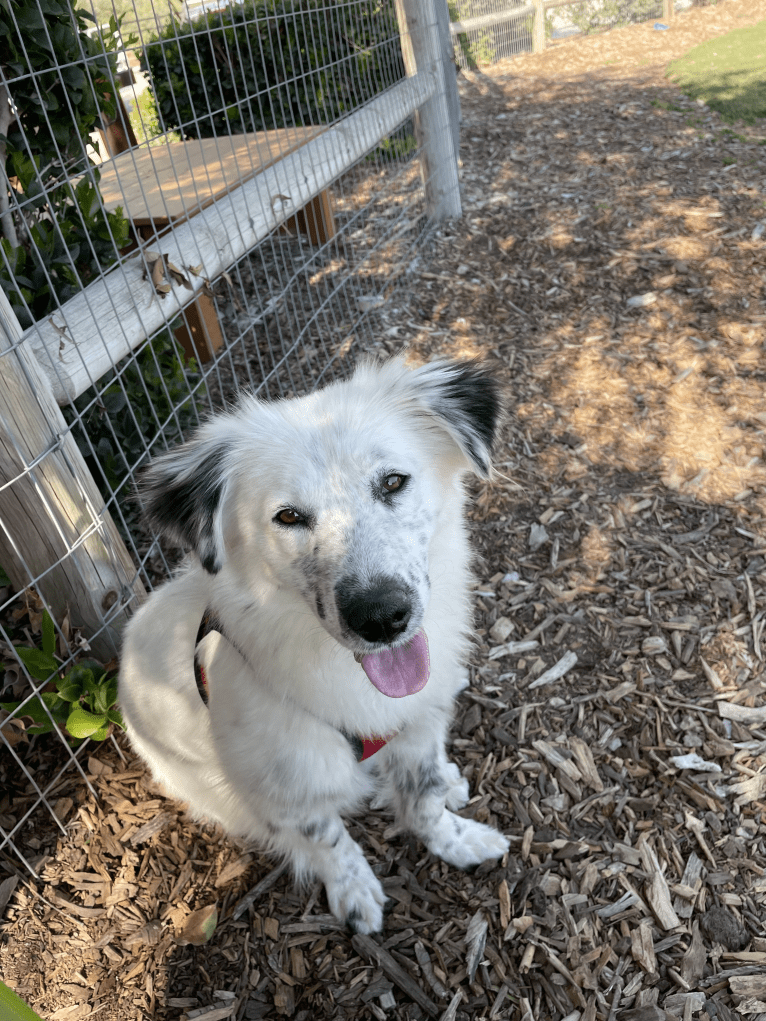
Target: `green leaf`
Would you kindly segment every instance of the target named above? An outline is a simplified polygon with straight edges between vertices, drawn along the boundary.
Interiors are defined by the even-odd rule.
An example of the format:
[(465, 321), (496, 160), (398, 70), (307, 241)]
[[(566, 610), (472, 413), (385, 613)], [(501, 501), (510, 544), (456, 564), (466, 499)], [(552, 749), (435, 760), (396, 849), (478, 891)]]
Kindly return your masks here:
[(109, 708), (108, 699), (109, 693), (107, 684), (98, 684), (91, 694), (90, 699), (92, 709), (97, 713), (104, 715)]
[(79, 686), (81, 692), (90, 690), (94, 686), (95, 682), (93, 667), (99, 668), (93, 661), (83, 661), (74, 665), (68, 672), (64, 680), (66, 684)]
[(52, 655), (35, 648), (15, 647), (16, 652), (29, 673), (34, 679), (42, 681), (48, 680), (51, 676), (57, 672), (58, 664)]
[(116, 414), (123, 410), (127, 405), (127, 397), (123, 390), (117, 387), (107, 389), (102, 395), (102, 402), (107, 413), (111, 415)]
[(82, 684), (75, 682), (73, 683), (68, 677), (58, 683), (58, 691), (60, 698), (69, 703), (78, 702), (82, 694)]
[(0, 980), (0, 1016), (5, 1021), (41, 1021), (41, 1017), (30, 1008), (6, 985)]
[(104, 727), (107, 721), (104, 714), (97, 715), (89, 712), (77, 706), (69, 715), (66, 721), (66, 728), (71, 735), (76, 738), (82, 738), (91, 737)]
[(118, 683), (116, 675), (107, 681), (106, 686), (106, 700), (107, 708), (111, 708), (117, 701), (118, 693)]
[(125, 728), (124, 722), (120, 712), (113, 708), (108, 710), (106, 716), (109, 721), (124, 730)]
[(103, 741), (109, 736), (110, 728), (109, 723), (105, 722), (103, 726), (90, 735), (91, 740), (99, 741)]

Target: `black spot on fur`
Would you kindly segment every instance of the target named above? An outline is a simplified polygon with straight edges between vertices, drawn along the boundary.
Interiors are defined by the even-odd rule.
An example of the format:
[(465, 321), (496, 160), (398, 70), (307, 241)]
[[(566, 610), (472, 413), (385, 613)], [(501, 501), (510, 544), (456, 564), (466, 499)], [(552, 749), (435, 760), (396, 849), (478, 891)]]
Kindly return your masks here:
[(439, 398), (434, 408), (452, 427), (460, 438), (466, 452), (482, 475), (489, 475), (489, 465), (485, 452), (491, 450), (501, 406), (498, 384), (478, 362), (466, 362), (453, 365), (438, 386)]
[(348, 914), (346, 920), (349, 931), (354, 934), (359, 932), (359, 924), (364, 922), (365, 920), (361, 913), (355, 909), (353, 909)]
[(440, 796), (446, 793), (448, 786), (441, 774), (438, 764), (434, 761), (419, 764), (416, 785), (416, 797), (421, 798), (432, 795)]
[(413, 773), (409, 770), (405, 770), (402, 779), (401, 788), (412, 800), (417, 796), (418, 788), (417, 782)]
[(320, 595), (316, 595), (316, 605), (317, 613), (321, 621), (325, 619), (326, 614), (323, 602)]
[(193, 443), (177, 452), (172, 452), (156, 461), (145, 473), (141, 489), (145, 502), (145, 514), (151, 525), (180, 544), (194, 549), (206, 571), (215, 575), (221, 568), (221, 551), (216, 548), (214, 522), (219, 506), (225, 482), (223, 468), (226, 448), (223, 444), (213, 448), (203, 457), (198, 460), (194, 458)]
[(357, 762), (361, 762), (364, 754), (364, 747), (362, 739), (357, 734), (349, 734), (344, 731), (342, 733), (349, 743), (355, 756)]
[(325, 837), (329, 827), (329, 820), (325, 819), (310, 822), (299, 828), (299, 832), (308, 840), (315, 843), (320, 843)]

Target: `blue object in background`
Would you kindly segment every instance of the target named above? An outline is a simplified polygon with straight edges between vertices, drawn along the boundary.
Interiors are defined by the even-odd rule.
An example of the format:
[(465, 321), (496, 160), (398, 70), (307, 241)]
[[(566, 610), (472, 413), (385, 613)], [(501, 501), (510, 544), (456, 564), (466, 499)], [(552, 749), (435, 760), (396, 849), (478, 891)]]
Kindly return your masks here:
[(659, 22), (655, 22), (654, 27), (655, 30), (668, 30), (669, 26), (665, 24)]

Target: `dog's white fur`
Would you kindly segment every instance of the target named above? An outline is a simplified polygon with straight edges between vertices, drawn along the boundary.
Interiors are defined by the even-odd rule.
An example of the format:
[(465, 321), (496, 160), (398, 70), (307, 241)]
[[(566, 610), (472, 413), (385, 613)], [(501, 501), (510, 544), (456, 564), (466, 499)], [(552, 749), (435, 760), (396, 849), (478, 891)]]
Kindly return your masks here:
[[(470, 627), (469, 550), (463, 518), (463, 477), (469, 469), (486, 477), (498, 406), (494, 384), (473, 365), (436, 362), (411, 371), (397, 358), (380, 366), (363, 365), (352, 378), (305, 397), (266, 404), (246, 397), (234, 411), (215, 417), (189, 442), (157, 460), (148, 473), (145, 491), (149, 519), (197, 553), (179, 576), (154, 592), (129, 624), (124, 642), (119, 697), (132, 744), (167, 791), (189, 804), (194, 815), (219, 822), (230, 834), (252, 839), (288, 857), (298, 878), (323, 880), (332, 912), (361, 933), (382, 928), (383, 888), (340, 818), (371, 797), (393, 809), (399, 825), (415, 833), (435, 855), (462, 869), (505, 854), (509, 843), (498, 831), (450, 812), (468, 801), (468, 785), (444, 752), (454, 698), (466, 683), (464, 663)], [(388, 698), (371, 684), (354, 656), (406, 643), (422, 627), (429, 639), (431, 678), (422, 690), (402, 698)], [(405, 630), (388, 641), (372, 633), (362, 637), (348, 621), (371, 589), (405, 593), (409, 615)], [(193, 668), (198, 627), (206, 609), (213, 612), (219, 626), (202, 640), (198, 651), (208, 680), (209, 706), (199, 696)], [(348, 736), (391, 735), (397, 735), (370, 759), (358, 763)], [(292, 510), (298, 522), (284, 525), (278, 516)], [(397, 493), (385, 488), (407, 478)]]

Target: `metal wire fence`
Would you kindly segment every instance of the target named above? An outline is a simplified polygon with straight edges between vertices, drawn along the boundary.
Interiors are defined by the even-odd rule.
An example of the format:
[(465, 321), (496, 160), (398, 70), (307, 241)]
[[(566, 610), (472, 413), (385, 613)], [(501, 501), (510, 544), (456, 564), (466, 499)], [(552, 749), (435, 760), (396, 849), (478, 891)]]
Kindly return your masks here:
[(671, 11), (708, 4), (709, 0), (536, 0), (450, 0), (449, 4), (455, 59), (461, 67), (474, 67), (491, 64), (524, 52), (535, 51), (535, 19), (540, 20), (538, 49), (544, 46), (544, 39), (599, 32), (624, 25), (668, 17)]
[(448, 22), (438, 3), (419, 4), (418, 32), (408, 32), (413, 1), (249, 0), (184, 9), (134, 4), (124, 17), (99, 0), (91, 22), (64, 0), (24, 0), (0, 7), (0, 27), (7, 53), (0, 66), (0, 531), (0, 851), (11, 851), (30, 874), (54, 827), (63, 831), (88, 776), (95, 741), (108, 738), (119, 718), (114, 677), (120, 625), (144, 592), (166, 577), (178, 555), (143, 527), (134, 484), (151, 455), (172, 446), (210, 412), (229, 403), (243, 386), (267, 399), (306, 391), (345, 372), (360, 353), (377, 351), (376, 317), (419, 257), (432, 223), (458, 211), (454, 72), (444, 59), (449, 50)]

